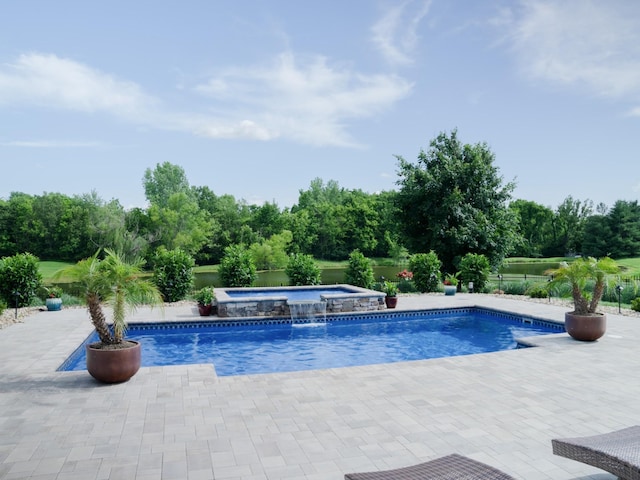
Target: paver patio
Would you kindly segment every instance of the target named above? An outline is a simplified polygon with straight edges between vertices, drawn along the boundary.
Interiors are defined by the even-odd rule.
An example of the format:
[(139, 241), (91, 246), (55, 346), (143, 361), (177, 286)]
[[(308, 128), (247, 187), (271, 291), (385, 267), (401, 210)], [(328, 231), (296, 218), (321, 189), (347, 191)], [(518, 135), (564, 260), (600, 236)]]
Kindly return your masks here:
[[(142, 368), (128, 383), (109, 386), (98, 385), (86, 372), (55, 372), (56, 367), (90, 334), (91, 326), (85, 309), (64, 309), (60, 312), (39, 312), (0, 332), (0, 479), (246, 479), (288, 479), (339, 480), (347, 472), (397, 468), (453, 453), (463, 454), (523, 479), (614, 478), (603, 471), (551, 454), (551, 438), (598, 434), (640, 423), (640, 319), (609, 314), (607, 335), (596, 343), (579, 343), (562, 334), (541, 337), (539, 348), (403, 363), (266, 375), (216, 377), (213, 365)], [(407, 309), (478, 305), (559, 320), (566, 308), (490, 296), (458, 294), (454, 297), (422, 295), (400, 297), (399, 307)], [(130, 321), (198, 319), (195, 307), (168, 307), (164, 311), (141, 309)]]

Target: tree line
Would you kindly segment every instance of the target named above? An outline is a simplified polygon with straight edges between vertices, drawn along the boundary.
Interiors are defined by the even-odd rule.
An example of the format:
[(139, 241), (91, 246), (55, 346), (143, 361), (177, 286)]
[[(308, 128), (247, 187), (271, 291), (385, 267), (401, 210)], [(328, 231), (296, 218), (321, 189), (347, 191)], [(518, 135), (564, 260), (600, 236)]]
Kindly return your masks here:
[(252, 205), (228, 195), (216, 195), (208, 186), (191, 186), (181, 166), (167, 162), (145, 171), (142, 181), (148, 207), (125, 210), (116, 198), (106, 202), (94, 192), (71, 196), (55, 193), (36, 195), (14, 192), (6, 199), (0, 199), (0, 258), (28, 251), (43, 260), (75, 261), (91, 256), (99, 249), (109, 248), (127, 255), (143, 257), (152, 262), (159, 249), (181, 250), (193, 256), (197, 264), (218, 264), (230, 246), (240, 246), (250, 251), (259, 269), (283, 268), (291, 254), (306, 254), (324, 260), (346, 260), (355, 249), (368, 257), (390, 257), (399, 262), (412, 253), (436, 251), (446, 272), (455, 272), (462, 257), (468, 253), (484, 254), (495, 269), (506, 256), (563, 256), (569, 253), (618, 258), (640, 256), (640, 207), (637, 201), (618, 200), (612, 208), (567, 197), (555, 210), (531, 201), (511, 198), (515, 183), (504, 182), (494, 162), (494, 155), (485, 143), (463, 144), (455, 131), (436, 136), (426, 151), (420, 151), (415, 163), (398, 156), (398, 189), (376, 193), (345, 189), (333, 180), (314, 179), (307, 189), (300, 189), (297, 203), (289, 208), (281, 208), (274, 202)]

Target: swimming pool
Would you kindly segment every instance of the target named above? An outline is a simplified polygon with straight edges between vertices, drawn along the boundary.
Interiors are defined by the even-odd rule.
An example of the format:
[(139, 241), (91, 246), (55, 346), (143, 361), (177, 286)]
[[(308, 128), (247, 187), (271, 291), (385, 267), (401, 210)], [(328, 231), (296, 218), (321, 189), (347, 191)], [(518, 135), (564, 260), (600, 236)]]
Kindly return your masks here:
[[(198, 322), (168, 322), (153, 324), (130, 324), (128, 338), (142, 341), (142, 366), (152, 366), (212, 363), (218, 376), (282, 372), (388, 363), (491, 352), (519, 348), (517, 338), (564, 332), (562, 324), (480, 308), (453, 309), (337, 316), (327, 316), (327, 322), (307, 325), (294, 325), (288, 320), (245, 320)], [(58, 370), (85, 370), (84, 343)], [(85, 343), (90, 343), (98, 340), (94, 333)]]

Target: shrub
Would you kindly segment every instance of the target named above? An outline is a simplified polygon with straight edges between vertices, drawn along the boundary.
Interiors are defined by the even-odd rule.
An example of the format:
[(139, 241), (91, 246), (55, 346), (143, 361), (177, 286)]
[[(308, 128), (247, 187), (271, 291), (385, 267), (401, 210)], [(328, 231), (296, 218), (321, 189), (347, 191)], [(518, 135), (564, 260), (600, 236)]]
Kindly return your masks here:
[(491, 270), (490, 269), (490, 263), (485, 255), (479, 254), (468, 253), (460, 260), (460, 277), (466, 286), (469, 282), (473, 282), (474, 291), (479, 292), (483, 292), (488, 281)]
[(244, 248), (240, 245), (233, 245), (225, 248), (225, 252), (220, 264), (219, 271), (220, 279), (225, 287), (250, 287), (257, 278), (256, 266), (249, 251)]
[(289, 284), (293, 286), (312, 285), (319, 285), (321, 282), (321, 270), (311, 255), (303, 254), (292, 254), (289, 258), (285, 271), (285, 273), (289, 279)]
[(409, 280), (402, 280), (397, 283), (397, 286), (400, 293), (412, 293), (417, 292), (417, 289), (414, 284), (413, 281)]
[(37, 292), (41, 287), (42, 281), (42, 277), (38, 269), (38, 258), (29, 253), (22, 253), (10, 257), (6, 257), (0, 260), (0, 298), (4, 299), (7, 305), (16, 306), (21, 307), (29, 306), (33, 299), (37, 297)]
[(413, 281), (418, 291), (423, 292), (433, 292), (438, 291), (440, 274), (441, 262), (435, 252), (431, 251), (432, 252), (415, 254), (410, 257), (409, 263), (409, 267), (413, 275)]
[(7, 306), (5, 300), (0, 298), (0, 316), (6, 310)]
[(502, 282), (498, 282), (494, 281), (487, 284), (489, 289), (496, 289), (500, 288), (505, 294), (510, 295), (528, 295), (527, 291), (531, 288), (531, 284), (528, 280), (514, 281), (508, 282), (503, 280)]
[(349, 256), (348, 265), (345, 274), (345, 283), (361, 287), (370, 289), (373, 287), (375, 280), (371, 263), (360, 251), (356, 249)]
[(635, 311), (640, 311), (640, 297), (638, 297), (631, 300), (631, 309)]
[(191, 290), (194, 278), (193, 269), (195, 264), (193, 258), (187, 253), (180, 249), (168, 250), (161, 246), (156, 252), (154, 256), (153, 281), (157, 286), (165, 302), (175, 302), (184, 299)]
[[(640, 282), (628, 280), (618, 283), (624, 288), (620, 293), (620, 297), (621, 303), (630, 304), (633, 299), (637, 297), (640, 290)], [(609, 284), (605, 286), (605, 291), (603, 295), (603, 301), (618, 303), (618, 293), (616, 285)]]
[(525, 294), (532, 298), (545, 298), (549, 297), (549, 292), (548, 288), (546, 284), (535, 284), (528, 288)]

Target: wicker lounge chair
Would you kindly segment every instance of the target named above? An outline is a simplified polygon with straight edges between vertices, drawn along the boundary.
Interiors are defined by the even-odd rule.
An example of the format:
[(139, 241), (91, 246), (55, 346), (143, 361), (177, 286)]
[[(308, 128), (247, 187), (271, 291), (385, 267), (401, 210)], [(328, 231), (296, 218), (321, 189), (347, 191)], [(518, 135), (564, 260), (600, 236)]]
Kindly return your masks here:
[(554, 454), (585, 463), (609, 472), (624, 480), (640, 480), (640, 426), (633, 426), (624, 429), (605, 434), (585, 437), (553, 439), (552, 444)]
[(483, 479), (488, 480), (514, 480), (512, 477), (497, 469), (485, 464), (457, 454), (453, 454), (424, 463), (412, 466), (391, 470), (361, 473), (352, 473), (344, 475), (345, 480), (465, 480)]

